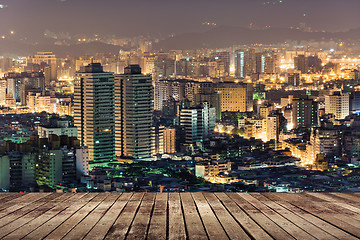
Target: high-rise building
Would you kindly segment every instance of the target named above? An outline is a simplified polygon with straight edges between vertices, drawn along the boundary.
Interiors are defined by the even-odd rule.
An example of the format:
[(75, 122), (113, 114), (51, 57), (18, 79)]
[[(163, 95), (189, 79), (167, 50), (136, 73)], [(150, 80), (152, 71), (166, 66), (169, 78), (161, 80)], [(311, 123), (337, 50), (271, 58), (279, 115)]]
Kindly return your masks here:
[(155, 65), (155, 58), (154, 56), (144, 55), (140, 60), (140, 65), (142, 70), (144, 74), (152, 74), (154, 71)]
[(153, 102), (153, 92), (152, 79), (151, 75), (142, 75), (140, 65), (132, 65), (125, 67), (124, 74), (116, 75), (115, 78), (115, 152), (117, 157), (122, 158), (132, 158), (138, 160), (153, 160), (152, 155), (152, 124)]
[(267, 57), (266, 53), (256, 53), (256, 73), (259, 74), (265, 73), (265, 65), (266, 55)]
[(33, 70), (34, 66), (35, 65), (36, 65), (40, 66), (40, 70), (42, 70), (45, 74), (45, 85), (46, 87), (50, 86), (51, 81), (56, 81), (57, 79), (57, 60), (55, 55), (51, 52), (38, 52), (37, 54), (27, 59), (27, 66), (28, 70)]
[(169, 77), (174, 75), (176, 66), (175, 61), (175, 57), (169, 54), (160, 54), (155, 57), (154, 62), (155, 77), (158, 78)]
[(176, 151), (176, 129), (174, 128), (167, 127), (161, 126), (157, 126), (153, 128), (154, 132), (153, 133), (154, 150), (153, 154), (168, 154), (175, 153)]
[(335, 92), (331, 95), (326, 95), (325, 98), (325, 112), (328, 114), (334, 114), (336, 120), (337, 119), (343, 119), (349, 115), (350, 113), (350, 96), (349, 94), (345, 94), (341, 92)]
[(308, 56), (307, 61), (308, 66), (308, 70), (312, 73), (317, 73), (321, 71), (322, 69), (322, 61), (318, 56), (314, 55), (310, 56)]
[(192, 144), (198, 142), (202, 142), (206, 138), (212, 135), (213, 129), (215, 128), (216, 116), (216, 112), (215, 108), (210, 108), (208, 103), (206, 102), (201, 105), (194, 107), (181, 110), (180, 115), (180, 124), (185, 130), (185, 143)]
[[(351, 112), (354, 114), (358, 114), (359, 116), (360, 112), (360, 91), (354, 91), (356, 92), (352, 92), (351, 97), (351, 102), (352, 100), (351, 105), (352, 107)], [(0, 98), (0, 106), (1, 104), (1, 96)], [(0, 83), (1, 85), (1, 80)]]
[(235, 77), (241, 78), (245, 78), (245, 52), (242, 50), (238, 50), (236, 51), (235, 52)]
[(82, 176), (86, 176), (89, 175), (89, 163), (88, 158), (89, 156), (88, 151), (88, 147), (84, 146), (82, 147), (80, 147), (76, 148), (75, 152), (76, 158), (76, 173), (77, 179), (81, 179)]
[(274, 140), (275, 140), (276, 143), (279, 139), (280, 128), (279, 117), (278, 115), (269, 115), (267, 118), (266, 133), (267, 141)]
[[(180, 60), (176, 62), (176, 75), (179, 76), (186, 76), (190, 77), (205, 76), (209, 74), (205, 72), (202, 69), (202, 63), (201, 59), (187, 58), (183, 58), (185, 59), (180, 59)], [(207, 65), (208, 61), (207, 63), (206, 61), (206, 67)]]
[(0, 156), (0, 188), (3, 189), (9, 190), (10, 186), (10, 161), (8, 156)]
[(259, 119), (267, 119), (267, 118), (270, 114), (271, 112), (275, 110), (275, 109), (274, 105), (268, 104), (269, 105), (264, 105), (259, 107), (258, 113), (259, 115)]
[(300, 85), (300, 73), (286, 73), (286, 80), (289, 85), (297, 87)]
[(6, 58), (0, 57), (0, 72), (4, 72), (3, 73), (7, 71), (14, 65), (13, 63), (13, 59), (11, 58)]
[(216, 62), (220, 62), (223, 64), (217, 64), (223, 66), (223, 74), (219, 74), (220, 78), (221, 77), (229, 76), (230, 74), (230, 53), (225, 51), (223, 52), (218, 52), (212, 53), (210, 57)]
[(256, 52), (254, 48), (249, 48), (251, 49), (247, 49), (245, 55), (245, 72), (247, 76), (249, 76), (256, 72)]
[(354, 81), (359, 81), (360, 79), (360, 71), (356, 69), (355, 69), (351, 71), (350, 75), (351, 79), (356, 80)]
[(210, 107), (214, 107), (216, 110), (216, 119), (221, 119), (221, 108), (220, 99), (220, 95), (216, 93), (200, 94), (200, 93), (195, 95), (195, 105), (199, 105), (205, 102), (208, 102), (210, 105)]
[(0, 79), (0, 106), (4, 106), (6, 102), (7, 85), (7, 81), (5, 80)]
[(81, 67), (80, 71), (76, 73), (75, 78), (74, 107), (74, 121), (75, 125), (78, 129), (78, 138), (80, 141), (82, 146), (88, 146), (90, 164), (104, 163), (113, 161), (115, 156), (114, 151), (115, 124), (114, 103), (114, 75), (110, 72), (104, 72), (100, 63), (92, 63), (87, 66)]
[(163, 131), (163, 147), (164, 153), (175, 153), (176, 151), (176, 129), (172, 128), (165, 128)]
[(311, 133), (310, 139), (311, 149), (310, 154), (312, 155), (308, 156), (313, 159), (316, 159), (317, 155), (320, 154), (324, 154), (324, 155), (329, 157), (336, 156), (340, 156), (341, 154), (341, 141), (340, 134), (339, 130), (335, 129), (319, 128), (314, 128)]
[(214, 88), (216, 93), (217, 92), (220, 96), (221, 112), (228, 111), (235, 111), (246, 112), (247, 110), (247, 86), (246, 86), (232, 82), (224, 82), (222, 83), (216, 84), (215, 88)]
[(311, 99), (307, 98), (300, 98), (298, 99), (293, 99), (292, 108), (293, 114), (292, 118), (293, 122), (293, 128), (303, 127), (308, 128), (318, 126), (318, 103)]
[(255, 49), (251, 48), (250, 49), (240, 50), (235, 51), (235, 76), (237, 77), (244, 78), (253, 74), (256, 72), (256, 56)]
[(298, 56), (294, 58), (294, 66), (295, 70), (301, 71), (301, 73), (308, 73), (308, 60), (306, 56), (304, 55), (298, 55)]
[(26, 97), (28, 92), (36, 90), (43, 91), (45, 87), (44, 82), (44, 76), (42, 72), (23, 72), (19, 73), (15, 72), (10, 72), (5, 74), (3, 81), (6, 81), (7, 86), (6, 87), (8, 97), (13, 98), (17, 102), (21, 102), (22, 106), (26, 106)]
[(163, 107), (163, 103), (168, 100), (173, 99), (177, 101), (188, 100), (193, 104), (195, 104), (195, 95), (198, 93), (206, 93), (213, 90), (212, 86), (208, 86), (208, 83), (205, 82), (201, 83), (192, 80), (182, 79), (176, 79), (174, 80), (159, 80), (155, 82), (154, 93), (154, 109), (162, 111)]
[(7, 84), (7, 93), (9, 97), (14, 99), (16, 102), (20, 102), (21, 98), (21, 87), (23, 83), (22, 79), (20, 78), (7, 78), (6, 76)]

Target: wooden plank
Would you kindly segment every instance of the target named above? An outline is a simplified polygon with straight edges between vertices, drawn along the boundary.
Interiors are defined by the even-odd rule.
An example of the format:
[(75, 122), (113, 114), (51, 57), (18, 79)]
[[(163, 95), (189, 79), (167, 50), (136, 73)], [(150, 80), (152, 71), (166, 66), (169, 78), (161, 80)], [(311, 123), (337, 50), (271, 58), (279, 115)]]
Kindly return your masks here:
[(8, 193), (4, 193), (0, 194), (1, 198), (1, 202), (4, 203), (8, 201), (10, 201), (17, 198), (22, 197), (30, 193), (20, 193), (10, 192)]
[(0, 192), (0, 200), (9, 196), (16, 194), (17, 193), (9, 192)]
[(116, 201), (112, 206), (100, 220), (91, 230), (86, 236), (84, 239), (92, 240), (103, 239), (104, 239), (107, 233), (115, 222), (116, 220), (119, 216), (129, 200), (133, 194), (134, 193), (123, 193)]
[(157, 193), (156, 195), (154, 209), (153, 208), (153, 213), (151, 217), (150, 225), (148, 233), (147, 239), (154, 240), (163, 240), (167, 239), (166, 231), (168, 226), (167, 225), (167, 211), (168, 193)]
[(275, 202), (292, 212), (312, 223), (333, 236), (339, 239), (358, 239), (347, 233), (333, 225), (311, 214), (300, 208), (293, 205), (285, 200), (284, 201), (283, 195), (285, 194), (279, 193), (263, 193), (263, 196), (265, 196), (271, 200)]
[[(20, 227), (36, 218), (41, 215), (45, 212), (57, 205), (58, 203), (63, 201), (70, 197), (70, 195), (66, 194), (58, 194), (54, 193), (54, 194), (49, 195), (45, 201), (45, 198), (44, 198), (38, 201), (44, 200), (41, 205), (34, 209), (30, 211), (27, 211), (26, 214), (25, 214), (13, 221), (0, 228), (0, 238), (2, 238)], [(2, 220), (1, 223), (5, 222), (6, 221)], [(33, 206), (34, 204), (30, 205)]]
[(229, 213), (226, 209), (221, 203), (216, 196), (212, 193), (203, 193), (203, 194), (220, 222), (230, 239), (251, 239), (248, 235), (241, 227), (237, 222)]
[(353, 201), (359, 203), (360, 201), (360, 193), (333, 193), (338, 195), (339, 195), (339, 196)]
[(192, 193), (193, 198), (196, 204), (197, 208), (205, 227), (205, 229), (209, 237), (209, 239), (229, 239), (226, 233), (221, 224), (218, 220), (215, 214), (206, 200), (202, 193)]
[(110, 229), (105, 238), (106, 239), (125, 239), (127, 233), (131, 225), (142, 200), (144, 193), (134, 193), (134, 194), (128, 202), (127, 204), (118, 218)]
[(258, 209), (265, 215), (272, 220), (283, 229), (291, 235), (296, 239), (315, 239), (315, 238), (293, 223), (283, 217), (279, 214), (256, 199), (249, 194), (247, 193), (242, 193), (241, 196), (251, 204)]
[(152, 214), (152, 210), (154, 205), (154, 201), (156, 196), (156, 193), (146, 193), (141, 203), (138, 211), (136, 215), (128, 233), (126, 239), (134, 240), (135, 239), (146, 239), (147, 235), (147, 231), (149, 227), (150, 219)]
[(291, 235), (280, 227), (269, 218), (266, 216), (260, 211), (248, 202), (242, 198), (240, 196), (238, 193), (227, 193), (228, 196), (245, 212), (259, 225), (270, 235), (275, 239), (294, 239)]
[(181, 196), (181, 200), (182, 206), (184, 210), (185, 223), (187, 231), (189, 238), (196, 240), (208, 239), (208, 237), (197, 209), (194, 201), (190, 193), (181, 193), (180, 198)]
[(351, 234), (356, 237), (360, 237), (360, 230), (359, 225), (349, 223), (349, 217), (345, 216), (340, 213), (338, 213), (322, 206), (321, 203), (317, 203), (309, 199), (305, 199), (307, 198), (305, 194), (289, 194), (285, 193), (281, 196), (292, 204), (326, 221)]
[(37, 198), (44, 197), (49, 194), (51, 193), (40, 193), (36, 194), (32, 193), (27, 193), (23, 194), (18, 194), (20, 195), (14, 194), (8, 197), (9, 198), (8, 201), (1, 205), (0, 206), (0, 210), (2, 210), (8, 208), (8, 207), (18, 203), (23, 203), (27, 201), (28, 198), (30, 202), (31, 197), (32, 198), (34, 198), (38, 195), (41, 195)]
[(47, 236), (46, 235), (45, 239), (61, 239), (69, 232), (79, 223), (95, 209), (106, 197), (108, 197), (109, 193), (100, 193), (90, 201), (84, 206), (76, 211), (73, 215), (60, 225), (53, 231)]
[(317, 210), (326, 212), (332, 214), (337, 218), (346, 222), (360, 229), (360, 223), (359, 219), (355, 219), (359, 217), (359, 214), (346, 209), (340, 207), (316, 197), (308, 194), (307, 193), (303, 193), (302, 195), (304, 199), (308, 200), (306, 201), (311, 201), (313, 206), (317, 208)]
[(359, 215), (360, 210), (359, 208), (346, 204), (342, 202), (336, 201), (332, 201), (332, 199), (327, 197), (328, 196), (318, 193), (306, 193), (306, 194), (316, 198), (319, 199), (324, 200), (327, 202), (322, 202), (321, 205), (331, 209), (333, 211), (339, 212), (348, 216), (355, 219), (355, 220), (360, 221), (360, 213)]
[(46, 197), (47, 196), (51, 194), (49, 193), (35, 193), (33, 194), (27, 194), (17, 198), (15, 198), (5, 203), (0, 205), (1, 210), (0, 211), (0, 218), (3, 218), (4, 216), (8, 216), (9, 214), (18, 210), (26, 206), (28, 206), (34, 202)]
[(64, 222), (68, 219), (76, 212), (84, 206), (91, 200), (96, 197), (99, 193), (87, 193), (86, 195), (75, 202), (63, 211), (58, 214), (54, 217), (38, 228), (30, 232), (26, 235), (26, 239), (41, 239), (47, 236), (48, 235)]
[(276, 212), (305, 231), (317, 239), (325, 240), (336, 239), (335, 237), (331, 235), (309, 222), (288, 210), (275, 202), (272, 201), (261, 194), (259, 193), (254, 193), (250, 195), (252, 196), (263, 203)]
[(168, 206), (168, 217), (169, 227), (168, 232), (168, 236), (169, 240), (178, 239), (186, 239), (186, 232), (184, 220), (183, 213), (181, 205), (180, 197), (179, 193), (169, 193)]
[(63, 201), (56, 205), (51, 209), (47, 211), (41, 215), (14, 231), (5, 237), (3, 238), (6, 239), (20, 239), (24, 237), (30, 232), (37, 228), (53, 217), (57, 215), (57, 214), (65, 209), (70, 205), (79, 199), (86, 195), (87, 194), (83, 194), (79, 193), (80, 194), (71, 194), (69, 198)]
[(84, 238), (87, 234), (104, 215), (111, 207), (121, 194), (122, 193), (112, 193), (107, 196), (98, 206), (79, 223), (69, 232), (66, 235), (63, 239), (80, 239)]
[(0, 196), (0, 203), (3, 204), (14, 199), (21, 197), (27, 194), (28, 193), (1, 193)]
[(360, 201), (357, 197), (355, 198), (354, 198), (351, 196), (345, 194), (335, 193), (329, 193), (327, 194), (331, 195), (335, 198), (340, 199), (340, 200), (357, 207), (360, 207)]
[[(351, 194), (325, 193), (286, 194), (274, 193), (253, 193), (249, 194), (223, 193), (181, 193), (161, 194), (149, 193), (145, 194), (141, 193), (124, 193), (117, 199), (113, 193), (91, 194), (28, 193), (9, 200), (3, 204), (13, 203), (8, 209), (3, 208), (0, 212), (4, 215), (0, 220), (0, 238), (9, 239), (58, 239), (62, 238), (79, 239), (84, 237), (88, 239), (111, 239), (116, 235), (115, 239), (183, 239), (187, 238), (194, 239), (246, 239), (237, 234), (240, 229), (254, 239), (286, 239), (292, 238), (288, 231), (292, 234), (294, 230), (288, 230), (294, 226), (305, 232), (303, 236), (293, 235), (298, 239), (312, 239), (307, 234), (311, 235), (317, 239), (345, 239), (350, 240), (360, 238), (360, 231), (359, 204)], [(219, 232), (219, 228), (223, 235), (208, 234), (210, 232)], [(211, 226), (209, 222), (218, 224)], [(13, 194), (7, 194), (6, 198)]]
[(224, 193), (215, 193), (215, 194), (222, 203), (231, 214), (237, 221), (246, 231), (249, 235), (251, 235), (253, 239), (258, 239), (267, 240), (274, 239), (265, 231), (252, 219), (232, 200)]
[(357, 202), (355, 204), (354, 202), (344, 198), (338, 197), (335, 195), (330, 194), (330, 193), (323, 192), (321, 193), (307, 193), (311, 195), (314, 194), (314, 196), (319, 197), (324, 200), (329, 202), (338, 204), (339, 205), (354, 211), (357, 212), (359, 212), (360, 210), (360, 206), (356, 206), (358, 205)]
[(2, 227), (23, 216), (32, 211), (38, 207), (44, 205), (44, 202), (39, 200), (42, 199), (51, 200), (59, 196), (58, 194), (43, 194), (39, 196), (36, 195), (38, 194), (30, 194), (29, 197), (29, 202), (32, 204), (26, 204), (24, 205), (20, 203), (8, 208), (7, 210), (3, 210), (0, 214), (1, 218), (2, 216), (0, 223), (0, 227)]

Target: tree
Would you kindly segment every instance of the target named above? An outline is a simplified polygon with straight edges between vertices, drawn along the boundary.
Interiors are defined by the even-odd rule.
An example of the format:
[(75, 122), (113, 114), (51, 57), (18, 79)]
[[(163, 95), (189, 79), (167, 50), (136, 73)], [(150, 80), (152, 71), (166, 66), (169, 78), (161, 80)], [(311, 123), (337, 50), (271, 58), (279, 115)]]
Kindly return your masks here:
[(240, 128), (238, 131), (238, 134), (242, 136), (244, 135), (245, 131), (245, 129), (244, 128)]
[(231, 133), (234, 135), (238, 135), (239, 133), (239, 131), (238, 127), (235, 126), (232, 130)]

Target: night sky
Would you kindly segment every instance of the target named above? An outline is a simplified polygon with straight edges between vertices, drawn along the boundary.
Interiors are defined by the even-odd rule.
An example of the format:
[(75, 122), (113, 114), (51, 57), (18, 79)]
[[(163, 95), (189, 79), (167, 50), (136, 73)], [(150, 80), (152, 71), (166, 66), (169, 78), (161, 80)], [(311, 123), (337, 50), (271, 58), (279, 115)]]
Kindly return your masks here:
[(0, 34), (6, 34), (13, 30), (20, 36), (25, 36), (32, 38), (41, 35), (46, 29), (55, 32), (61, 32), (95, 34), (115, 34), (121, 37), (131, 36), (139, 34), (176, 33), (203, 31), (208, 29), (201, 22), (215, 22), (217, 26), (224, 25), (247, 27), (252, 22), (257, 27), (261, 28), (267, 25), (274, 27), (284, 27), (297, 26), (301, 22), (305, 22), (317, 30), (342, 31), (360, 27), (360, 0), (267, 0), (268, 4), (258, 0), (0, 0)]

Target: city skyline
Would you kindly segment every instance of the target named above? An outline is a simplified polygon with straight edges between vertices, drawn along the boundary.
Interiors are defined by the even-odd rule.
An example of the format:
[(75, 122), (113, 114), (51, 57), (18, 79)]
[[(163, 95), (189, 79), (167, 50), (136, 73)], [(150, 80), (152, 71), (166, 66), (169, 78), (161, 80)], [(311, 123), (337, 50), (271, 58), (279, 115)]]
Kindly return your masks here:
[(9, 239), (239, 239), (360, 239), (359, 197), (360, 189), (360, 9), (360, 0), (182, 0), (0, 0), (0, 238)]
[[(128, 229), (121, 230), (125, 238), (136, 238), (141, 220), (162, 216), (167, 229), (162, 233), (164, 239), (171, 239), (171, 220), (175, 210), (184, 215), (183, 224), (189, 223), (187, 217), (189, 204), (202, 217), (201, 207), (207, 208), (205, 215), (222, 212), (221, 219), (213, 218), (208, 224), (218, 224), (221, 236), (213, 239), (235, 238), (250, 222), (242, 225), (231, 212), (228, 204), (241, 210), (243, 203), (257, 209), (260, 204), (268, 205), (267, 195), (259, 192), (287, 192), (286, 201), (296, 200), (297, 207), (309, 212), (318, 210), (299, 201), (298, 197), (313, 200), (312, 192), (322, 192), (325, 201), (334, 192), (360, 192), (360, 30), (358, 13), (359, 1), (289, 0), (248, 1), (242, 0), (151, 1), (79, 0), (0, 0), (0, 192), (14, 192), (9, 195), (0, 193), (0, 201), (6, 201), (10, 209), (0, 208), (0, 229), (0, 238), (17, 236), (31, 239), (39, 230), (47, 238), (61, 237), (74, 239), (89, 230), (88, 238), (101, 231), (103, 237), (118, 238), (119, 221), (129, 220)], [(97, 220), (93, 221), (92, 214), (83, 215), (74, 228), (63, 228), (53, 224), (59, 213), (75, 210), (71, 199), (83, 202), (88, 210), (96, 213)], [(340, 209), (337, 216), (349, 220), (341, 221), (339, 239), (349, 239), (347, 233), (360, 238), (357, 219)], [(268, 224), (262, 235), (267, 237), (252, 236), (252, 230), (243, 233), (244, 239), (251, 235), (251, 239), (290, 239), (291, 228), (285, 224), (273, 223), (280, 228), (272, 232)], [(15, 192), (83, 193), (85, 194), (29, 195), (40, 211), (34, 210), (29, 205), (11, 206), (18, 196)], [(301, 224), (312, 229), (293, 232), (300, 239), (323, 235), (323, 224)], [(2, 214), (4, 210), (12, 216), (19, 211), (29, 214), (19, 220)], [(204, 239), (211, 238), (209, 228), (199, 220), (199, 226), (203, 228)], [(334, 227), (331, 215), (321, 215), (319, 221), (323, 218)], [(151, 239), (151, 228), (143, 228), (145, 238)], [(37, 202), (43, 195), (47, 209)], [(71, 227), (73, 220), (71, 216), (64, 224)], [(58, 199), (68, 199), (57, 206)], [(353, 212), (355, 205), (345, 208)]]

